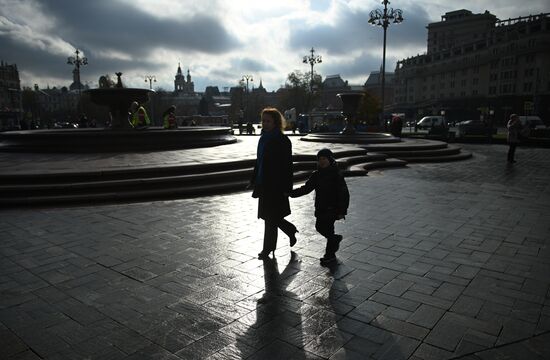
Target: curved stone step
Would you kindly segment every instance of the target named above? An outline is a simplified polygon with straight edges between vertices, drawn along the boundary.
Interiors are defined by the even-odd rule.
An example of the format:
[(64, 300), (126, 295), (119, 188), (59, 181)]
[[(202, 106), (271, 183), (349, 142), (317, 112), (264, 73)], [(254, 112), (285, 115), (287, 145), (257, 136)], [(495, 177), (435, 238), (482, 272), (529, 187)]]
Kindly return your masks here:
[(464, 160), (471, 158), (473, 155), (469, 152), (459, 152), (461, 153), (451, 155), (441, 156), (429, 156), (411, 157), (407, 157), (406, 160), (411, 163), (428, 162), (446, 162)]
[(368, 151), (378, 152), (393, 151), (411, 151), (432, 150), (446, 148), (448, 143), (442, 141), (428, 140), (419, 140), (403, 139), (403, 141), (398, 143), (386, 144), (364, 144), (360, 146)]
[(382, 161), (374, 161), (356, 164), (351, 167), (347, 170), (356, 174), (361, 174), (362, 171), (364, 175), (369, 171), (382, 168), (395, 167), (399, 167), (406, 166), (408, 162), (404, 160), (391, 158), (388, 158)]
[(393, 151), (384, 151), (384, 153), (390, 156), (397, 158), (404, 158), (408, 159), (412, 157), (418, 158), (423, 157), (439, 157), (443, 156), (459, 154), (461, 152), (461, 148), (457, 146), (453, 145), (449, 145), (445, 148), (432, 149), (426, 150), (405, 151), (399, 150)]
[[(83, 188), (84, 192), (70, 192), (68, 188), (63, 189), (63, 192), (57, 192), (49, 190), (20, 194), (13, 192), (0, 195), (0, 204), (3, 206), (26, 205), (36, 205), (66, 203), (87, 203), (106, 202), (110, 203), (124, 200), (151, 199), (174, 199), (182, 197), (188, 197), (204, 195), (211, 195), (234, 191), (245, 191), (246, 187), (249, 183), (249, 177), (211, 183), (206, 183), (198, 181), (194, 183), (184, 184), (177, 182), (160, 186), (141, 187), (137, 189), (135, 187), (119, 186), (110, 187), (105, 184), (99, 184), (94, 188)], [(294, 173), (293, 177), (295, 182), (303, 181), (310, 176), (311, 171), (299, 171)]]
[(359, 163), (373, 161), (381, 161), (387, 158), (388, 156), (384, 154), (378, 153), (370, 153), (366, 155), (357, 156), (353, 156), (335, 159), (341, 169), (344, 169), (352, 165)]

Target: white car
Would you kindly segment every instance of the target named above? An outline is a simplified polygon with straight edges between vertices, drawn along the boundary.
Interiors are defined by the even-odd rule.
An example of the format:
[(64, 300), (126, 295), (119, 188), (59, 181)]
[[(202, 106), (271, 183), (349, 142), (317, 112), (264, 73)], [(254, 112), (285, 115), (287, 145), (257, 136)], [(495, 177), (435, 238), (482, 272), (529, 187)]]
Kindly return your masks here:
[(445, 119), (445, 117), (441, 116), (426, 116), (416, 123), (418, 124), (416, 125), (418, 129), (424, 129), (428, 130), (434, 127), (446, 127), (447, 125)]

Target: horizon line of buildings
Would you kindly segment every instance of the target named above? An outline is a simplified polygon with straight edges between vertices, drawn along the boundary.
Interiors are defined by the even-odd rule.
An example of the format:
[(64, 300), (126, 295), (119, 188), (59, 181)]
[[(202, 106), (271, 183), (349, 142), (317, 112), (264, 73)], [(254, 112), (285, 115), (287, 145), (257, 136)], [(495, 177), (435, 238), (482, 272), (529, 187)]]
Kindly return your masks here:
[[(506, 118), (510, 113), (537, 114), (542, 117), (550, 117), (550, 13), (500, 20), (488, 11), (476, 15), (468, 10), (462, 9), (445, 13), (438, 22), (428, 24), (427, 49), (426, 53), (396, 61), (395, 72), (386, 72), (385, 98), (386, 102), (385, 113), (402, 113), (408, 118), (415, 118), (444, 111), (448, 118), (460, 120), (493, 114), (499, 118)], [(201, 98), (206, 96), (224, 103), (228, 102), (230, 93), (242, 85), (220, 91), (218, 86), (206, 86), (204, 92), (196, 92), (189, 68), (185, 77), (179, 63), (174, 80), (174, 91), (165, 91), (168, 101), (179, 102), (188, 107), (197, 106)], [(336, 93), (347, 90), (365, 90), (379, 98), (381, 94), (381, 71), (372, 71), (363, 85), (351, 85), (337, 74), (324, 77), (319, 108), (340, 108)], [(21, 109), (21, 87), (16, 64), (5, 64), (3, 60), (0, 64), (0, 113), (7, 108)], [(90, 87), (81, 83), (78, 75), (73, 70), (73, 81), (69, 87), (39, 89), (35, 86), (46, 109), (75, 106), (79, 99), (75, 94)], [(261, 93), (272, 106), (276, 101), (276, 94), (284, 90), (284, 86), (270, 92), (264, 89), (261, 79), (258, 87), (252, 86), (252, 93)]]

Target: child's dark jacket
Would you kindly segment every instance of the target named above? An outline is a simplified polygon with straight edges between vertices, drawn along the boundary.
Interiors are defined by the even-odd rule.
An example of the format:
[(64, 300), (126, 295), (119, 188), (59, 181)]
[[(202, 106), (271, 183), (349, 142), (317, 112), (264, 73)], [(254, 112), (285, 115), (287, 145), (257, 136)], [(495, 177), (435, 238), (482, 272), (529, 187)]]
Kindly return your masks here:
[(349, 192), (343, 176), (337, 167), (336, 163), (332, 163), (328, 168), (315, 170), (305, 184), (299, 188), (293, 190), (288, 194), (292, 197), (298, 197), (309, 193), (314, 190), (316, 191), (315, 202), (315, 216), (338, 215), (346, 215), (349, 204)]

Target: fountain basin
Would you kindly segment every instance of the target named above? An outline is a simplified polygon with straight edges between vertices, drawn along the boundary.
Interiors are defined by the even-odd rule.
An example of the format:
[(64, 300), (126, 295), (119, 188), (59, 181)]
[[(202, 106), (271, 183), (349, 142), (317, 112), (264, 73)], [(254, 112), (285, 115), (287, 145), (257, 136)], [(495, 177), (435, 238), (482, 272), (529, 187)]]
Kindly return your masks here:
[(402, 140), (387, 133), (358, 132), (348, 133), (345, 134), (333, 132), (328, 132), (326, 133), (311, 133), (301, 138), (302, 141), (333, 143), (358, 144), (371, 144), (392, 143), (396, 143)]
[(125, 152), (148, 151), (169, 150), (215, 146), (233, 143), (237, 141), (229, 127), (194, 126), (168, 130), (158, 127), (151, 127), (145, 130), (123, 129), (109, 129), (95, 128), (73, 129), (38, 130), (17, 131), (0, 133), (0, 151), (29, 152), (59, 152), (70, 153), (93, 152)]

